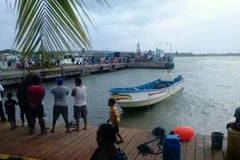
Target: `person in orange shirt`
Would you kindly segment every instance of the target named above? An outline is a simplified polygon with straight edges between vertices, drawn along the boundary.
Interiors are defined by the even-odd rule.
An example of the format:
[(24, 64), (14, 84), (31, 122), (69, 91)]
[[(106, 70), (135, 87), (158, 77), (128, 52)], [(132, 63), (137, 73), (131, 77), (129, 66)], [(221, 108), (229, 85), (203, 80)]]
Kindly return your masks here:
[(108, 124), (111, 121), (112, 124), (117, 136), (120, 138), (120, 141), (117, 141), (116, 144), (119, 144), (124, 142), (122, 137), (119, 132), (119, 127), (120, 119), (119, 115), (118, 110), (115, 106), (116, 101), (115, 100), (114, 98), (110, 98), (108, 101), (108, 105), (110, 108), (110, 117), (107, 121)]

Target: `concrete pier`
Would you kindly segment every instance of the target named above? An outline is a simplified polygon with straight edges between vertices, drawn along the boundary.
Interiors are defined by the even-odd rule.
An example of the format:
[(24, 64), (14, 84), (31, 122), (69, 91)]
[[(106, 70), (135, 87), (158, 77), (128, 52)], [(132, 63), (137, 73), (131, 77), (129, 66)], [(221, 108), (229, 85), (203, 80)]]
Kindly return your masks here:
[(55, 67), (50, 69), (38, 70), (31, 70), (30, 72), (26, 70), (22, 71), (23, 70), (18, 70), (6, 71), (0, 72), (0, 84), (5, 86), (6, 85), (11, 85), (21, 83), (25, 76), (31, 72), (36, 74), (41, 77), (42, 80), (45, 80), (59, 77), (78, 76), (83, 76), (90, 75), (94, 73), (97, 73), (113, 71), (126, 68), (126, 63), (112, 63), (110, 64), (104, 64), (98, 65), (100, 64), (90, 65), (84, 65), (86, 66), (80, 65), (66, 65), (59, 67)]
[(143, 68), (164, 69), (173, 69), (170, 67), (165, 67), (166, 63), (169, 66), (174, 63), (154, 62), (131, 62), (129, 63), (113, 63), (105, 64), (85, 65), (86, 66), (80, 65), (64, 65), (60, 67), (54, 67), (49, 69), (39, 70), (31, 70), (30, 72), (26, 70), (12, 70), (0, 71), (0, 84), (4, 86), (9, 85), (18, 84), (22, 82), (25, 76), (31, 72), (36, 74), (41, 77), (42, 80), (53, 79), (53, 78), (62, 77), (64, 78), (70, 76), (85, 76), (90, 75), (95, 73), (99, 73), (113, 71), (129, 68)]

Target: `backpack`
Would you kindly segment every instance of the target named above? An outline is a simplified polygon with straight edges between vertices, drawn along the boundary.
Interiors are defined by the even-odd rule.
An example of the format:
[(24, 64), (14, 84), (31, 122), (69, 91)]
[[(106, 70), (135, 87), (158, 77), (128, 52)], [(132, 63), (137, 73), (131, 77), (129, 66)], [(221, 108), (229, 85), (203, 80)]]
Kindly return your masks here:
[[(146, 142), (138, 146), (137, 147), (137, 148), (141, 154), (142, 153), (143, 155), (148, 154), (157, 155), (162, 153), (162, 149), (161, 146), (163, 143), (163, 139), (166, 133), (166, 130), (161, 126), (155, 128), (153, 128), (152, 133), (152, 134), (156, 136), (156, 138), (148, 142)], [(158, 141), (158, 143), (159, 151), (155, 153), (153, 148), (148, 146), (148, 144), (154, 142), (154, 141)]]
[(162, 126), (157, 126), (159, 127), (153, 128), (152, 133), (153, 134), (156, 136), (160, 136), (165, 135), (166, 131)]
[(163, 144), (163, 140), (166, 133), (166, 130), (161, 126), (157, 126), (159, 127), (154, 128), (153, 127), (152, 134), (160, 138), (160, 144), (162, 145)]

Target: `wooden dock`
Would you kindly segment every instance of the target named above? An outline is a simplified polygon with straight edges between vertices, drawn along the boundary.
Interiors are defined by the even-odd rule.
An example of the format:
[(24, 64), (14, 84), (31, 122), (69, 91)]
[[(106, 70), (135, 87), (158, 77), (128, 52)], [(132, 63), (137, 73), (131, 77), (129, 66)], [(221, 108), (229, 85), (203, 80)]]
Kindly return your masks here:
[[(10, 123), (0, 123), (0, 154), (20, 156), (39, 159), (44, 160), (88, 160), (97, 146), (96, 139), (96, 135), (97, 127), (90, 126), (87, 131), (83, 130), (79, 132), (75, 132), (65, 133), (65, 128), (63, 124), (57, 124), (55, 133), (49, 133), (45, 135), (39, 135), (39, 128), (36, 128), (36, 134), (32, 136), (28, 135), (28, 127), (19, 127), (14, 130), (10, 130)], [(211, 143), (210, 136), (195, 135), (190, 141), (182, 142), (181, 145), (181, 160), (226, 160), (225, 151), (211, 151), (210, 147)], [(124, 150), (129, 160), (162, 160), (162, 154), (156, 155), (143, 155), (137, 150), (137, 146), (143, 143), (154, 139), (155, 138), (150, 131), (138, 130), (140, 129), (121, 128), (120, 131), (125, 141), (124, 143), (120, 144), (120, 148)], [(158, 151), (157, 140), (155, 142), (148, 144), (156, 152)], [(224, 141), (224, 146), (226, 146), (226, 137)]]

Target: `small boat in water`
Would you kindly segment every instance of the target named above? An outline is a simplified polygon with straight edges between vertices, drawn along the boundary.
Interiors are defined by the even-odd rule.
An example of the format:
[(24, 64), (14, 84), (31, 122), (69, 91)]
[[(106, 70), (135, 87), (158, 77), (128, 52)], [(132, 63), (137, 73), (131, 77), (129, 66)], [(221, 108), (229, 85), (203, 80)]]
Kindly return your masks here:
[(109, 92), (111, 92), (111, 97), (116, 99), (117, 104), (124, 110), (122, 111), (128, 111), (133, 109), (146, 108), (150, 106), (152, 106), (167, 98), (171, 95), (177, 92), (183, 88), (183, 85), (184, 79), (180, 74), (179, 76), (174, 78), (173, 74), (168, 71), (164, 71), (164, 72), (159, 79), (140, 85), (139, 86), (122, 88), (111, 88), (110, 87)]

